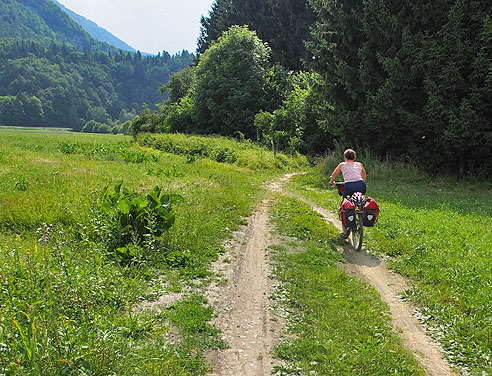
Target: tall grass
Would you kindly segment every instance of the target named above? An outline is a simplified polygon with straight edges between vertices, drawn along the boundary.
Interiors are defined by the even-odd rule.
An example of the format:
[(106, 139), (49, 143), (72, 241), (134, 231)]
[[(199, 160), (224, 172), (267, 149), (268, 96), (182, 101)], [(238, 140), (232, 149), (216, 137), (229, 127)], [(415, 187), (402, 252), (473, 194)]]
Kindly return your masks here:
[[(480, 375), (484, 372), (492, 373), (492, 321), (490, 317), (492, 297), (492, 262), (490, 256), (492, 245), (492, 186), (490, 182), (482, 182), (471, 179), (459, 183), (451, 177), (429, 176), (413, 166), (400, 163), (367, 159), (359, 158), (364, 163), (368, 176), (367, 182), (368, 194), (379, 202), (381, 209), (379, 220), (375, 227), (366, 231), (365, 245), (370, 251), (387, 257), (392, 268), (409, 278), (414, 287), (406, 297), (421, 307), (418, 316), (431, 335), (443, 345), (448, 359), (451, 363), (462, 368), (465, 375)], [(333, 169), (339, 162), (338, 156), (331, 156), (317, 168), (319, 173), (300, 178), (295, 184), (296, 189), (326, 207), (337, 210), (340, 200), (335, 191), (327, 189), (327, 179)], [(315, 186), (318, 190), (305, 190), (304, 184)]]
[[(213, 313), (195, 286), (197, 278), (209, 277), (209, 266), (222, 250), (223, 243), (251, 211), (253, 206), (263, 195), (262, 183), (278, 174), (276, 170), (253, 171), (236, 165), (220, 163), (208, 158), (190, 159), (188, 155), (175, 155), (135, 145), (127, 137), (107, 135), (24, 133), (4, 131), (0, 140), (0, 325), (0, 374), (17, 375), (87, 374), (108, 375), (204, 375), (208, 367), (202, 355), (205, 351), (223, 346), (216, 329), (207, 323)], [(135, 265), (120, 264), (103, 245), (89, 236), (91, 227), (97, 219), (94, 209), (103, 188), (120, 182), (132, 192), (159, 185), (163, 192), (180, 194), (185, 200), (173, 207), (176, 217), (174, 226), (156, 241), (156, 251)], [(144, 300), (153, 300), (169, 291), (183, 291), (181, 299), (157, 311), (134, 310)]]

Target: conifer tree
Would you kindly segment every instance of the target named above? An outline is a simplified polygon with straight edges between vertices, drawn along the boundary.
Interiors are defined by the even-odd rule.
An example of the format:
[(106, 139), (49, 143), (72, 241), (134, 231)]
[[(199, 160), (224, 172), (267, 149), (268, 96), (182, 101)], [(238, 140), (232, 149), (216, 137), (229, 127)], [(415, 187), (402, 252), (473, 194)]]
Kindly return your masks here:
[(272, 59), (274, 63), (279, 63), (288, 68), (298, 70), (302, 68), (302, 60), (308, 58), (308, 54), (304, 44), (305, 40), (309, 39), (309, 27), (314, 22), (315, 16), (309, 5), (307, 0), (290, 0), (286, 1), (274, 0), (215, 0), (208, 17), (202, 17), (201, 22), (202, 26), (197, 49), (198, 53), (204, 53), (212, 41), (217, 39), (219, 35), (233, 25), (248, 25), (250, 30), (255, 30), (259, 38), (268, 43), (272, 50)]

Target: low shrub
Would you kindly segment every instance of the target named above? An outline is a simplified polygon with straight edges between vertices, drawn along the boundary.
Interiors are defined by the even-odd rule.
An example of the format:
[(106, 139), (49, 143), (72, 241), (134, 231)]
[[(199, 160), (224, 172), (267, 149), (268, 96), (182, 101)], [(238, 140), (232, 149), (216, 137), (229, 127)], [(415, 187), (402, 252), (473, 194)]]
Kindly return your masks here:
[(207, 158), (220, 163), (226, 163), (248, 168), (255, 170), (283, 170), (305, 168), (308, 166), (307, 159), (300, 155), (293, 157), (289, 157), (280, 153), (275, 157), (272, 152), (249, 141), (237, 141), (223, 137), (214, 137), (192, 136), (181, 134), (155, 134), (146, 133), (138, 135), (136, 139), (138, 144), (168, 153), (186, 156), (189, 162), (193, 162), (198, 158)]
[(120, 160), (125, 162), (138, 163), (142, 163), (148, 161), (156, 161), (157, 157), (153, 154), (144, 152), (144, 151), (131, 149), (131, 142), (122, 142), (114, 144), (96, 144), (76, 142), (61, 142), (58, 147), (59, 151), (64, 154), (82, 154), (92, 158), (103, 160)]
[(94, 210), (94, 216), (91, 230), (97, 240), (103, 243), (108, 247), (108, 251), (113, 253), (116, 259), (126, 264), (141, 262), (148, 253), (156, 250), (157, 238), (170, 229), (175, 221), (175, 216), (171, 205), (184, 199), (180, 196), (175, 194), (161, 194), (161, 189), (157, 186), (148, 191), (144, 188), (139, 192), (130, 191), (122, 186), (121, 181), (111, 190), (105, 187), (98, 198)]

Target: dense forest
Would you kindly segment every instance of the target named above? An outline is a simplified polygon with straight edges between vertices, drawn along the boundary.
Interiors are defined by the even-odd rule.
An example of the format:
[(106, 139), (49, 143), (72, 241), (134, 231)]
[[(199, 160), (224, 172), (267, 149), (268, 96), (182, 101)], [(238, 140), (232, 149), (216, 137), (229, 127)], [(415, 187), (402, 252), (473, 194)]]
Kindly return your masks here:
[(367, 144), (376, 155), (410, 159), (434, 171), (456, 171), (460, 177), (469, 172), (481, 173), (483, 178), (492, 171), (492, 107), (492, 2), (468, 0), (451, 0), (398, 2), (389, 0), (343, 1), (311, 0), (311, 5), (319, 16), (311, 32), (312, 40), (308, 47), (316, 57), (309, 67), (323, 76), (319, 91), (329, 108), (323, 111), (322, 127), (344, 142), (355, 144)]
[[(292, 152), (322, 153), (339, 143), (365, 149), (382, 158), (411, 161), (432, 172), (453, 172), (459, 177), (467, 175), (488, 176), (492, 171), (492, 106), (492, 3), (481, 1), (448, 0), (400, 2), (389, 0), (317, 0), (295, 1), (257, 0), (215, 0), (209, 15), (202, 18), (202, 30), (198, 45), (199, 60), (193, 70), (174, 77), (163, 89), (178, 95), (171, 96), (156, 113), (145, 112), (135, 121), (134, 130), (181, 131), (235, 135), (241, 134)], [(256, 101), (249, 101), (250, 95), (255, 95)], [(246, 25), (241, 28), (232, 25)]]
[(166, 53), (155, 56), (143, 57), (139, 52), (133, 53), (120, 51), (113, 55), (100, 51), (79, 51), (68, 45), (61, 45), (54, 43), (48, 46), (34, 41), (16, 41), (3, 39), (0, 43), (0, 61), (4, 67), (0, 74), (0, 124), (9, 125), (68, 127), (78, 131), (89, 121), (106, 124), (116, 121), (123, 123), (127, 120), (131, 120), (136, 112), (141, 110), (144, 103), (152, 105), (162, 101), (162, 96), (159, 90), (160, 85), (168, 80), (171, 73), (180, 71), (192, 62), (193, 56), (186, 52), (172, 57)]
[(169, 80), (170, 75), (193, 63), (193, 55), (185, 51), (172, 57), (165, 51), (155, 56), (144, 56), (139, 52), (133, 53), (96, 41), (51, 0), (9, 0), (0, 2), (0, 10), (2, 14), (0, 33), (0, 116), (0, 125), (13, 125), (63, 127), (105, 133), (112, 131), (121, 131), (123, 124), (130, 120), (147, 105), (152, 108), (163, 99), (159, 87)]

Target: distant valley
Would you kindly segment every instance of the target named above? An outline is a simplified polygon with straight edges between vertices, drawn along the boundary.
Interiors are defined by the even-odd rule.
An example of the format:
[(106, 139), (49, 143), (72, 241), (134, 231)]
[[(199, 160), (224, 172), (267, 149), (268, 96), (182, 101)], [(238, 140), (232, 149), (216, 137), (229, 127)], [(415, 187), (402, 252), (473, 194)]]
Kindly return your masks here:
[(170, 75), (192, 64), (194, 56), (186, 50), (172, 56), (165, 51), (154, 56), (141, 53), (89, 20), (61, 6), (52, 0), (9, 0), (0, 4), (0, 64), (5, 68), (0, 71), (0, 125), (47, 126), (81, 130), (85, 127), (103, 133), (124, 131), (128, 126), (128, 122), (147, 106), (153, 108), (164, 99), (159, 89), (161, 85), (169, 81)]

